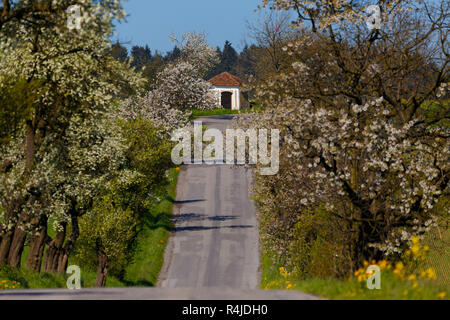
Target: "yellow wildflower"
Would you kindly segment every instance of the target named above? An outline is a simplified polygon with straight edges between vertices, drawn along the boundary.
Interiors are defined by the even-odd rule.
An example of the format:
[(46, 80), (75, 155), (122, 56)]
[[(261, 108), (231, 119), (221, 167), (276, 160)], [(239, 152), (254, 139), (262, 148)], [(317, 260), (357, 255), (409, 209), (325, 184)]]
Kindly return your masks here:
[(440, 299), (444, 299), (446, 297), (447, 293), (446, 292), (442, 292), (440, 293), (436, 296)]
[(385, 260), (381, 260), (382, 261), (379, 261), (378, 265), (382, 271), (383, 270), (387, 267), (387, 261)]
[(417, 278), (415, 274), (411, 274), (408, 278), (409, 281), (415, 281)]
[(413, 245), (416, 245), (420, 243), (420, 238), (417, 236), (413, 236), (411, 240)]
[(425, 269), (426, 277), (429, 280), (435, 280), (437, 279), (437, 275), (434, 269), (430, 267), (426, 271)]

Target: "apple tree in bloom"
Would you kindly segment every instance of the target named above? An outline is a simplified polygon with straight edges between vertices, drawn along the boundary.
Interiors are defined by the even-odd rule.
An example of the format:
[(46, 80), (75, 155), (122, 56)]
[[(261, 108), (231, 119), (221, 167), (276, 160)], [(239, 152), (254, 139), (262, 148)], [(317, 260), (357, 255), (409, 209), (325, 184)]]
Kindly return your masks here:
[[(449, 15), (448, 4), (441, 4), (434, 7), (415, 1), (380, 1), (382, 23), (379, 29), (367, 28), (364, 10), (366, 5), (359, 2), (343, 1), (305, 1), (276, 0), (262, 2), (273, 9), (294, 10), (299, 17), (292, 27), (305, 34), (300, 40), (287, 44), (283, 50), (296, 59), (289, 71), (281, 73), (255, 85), (257, 96), (264, 112), (247, 115), (238, 120), (238, 126), (281, 129), (280, 174), (269, 177), (257, 177), (255, 192), (262, 218), (263, 238), (275, 252), (278, 259), (292, 265), (295, 254), (300, 250), (291, 243), (298, 243), (299, 226), (310, 216), (320, 216), (324, 211), (329, 218), (324, 220), (336, 222), (335, 233), (340, 233), (344, 243), (341, 248), (338, 240), (330, 253), (330, 262), (341, 261), (348, 273), (365, 259), (376, 259), (384, 256), (399, 257), (410, 242), (413, 235), (423, 236), (434, 224), (434, 210), (437, 203), (448, 197), (450, 172), (449, 161), (450, 150), (448, 104), (444, 98), (448, 95), (448, 30), (444, 27)], [(316, 241), (322, 225), (307, 239)]]

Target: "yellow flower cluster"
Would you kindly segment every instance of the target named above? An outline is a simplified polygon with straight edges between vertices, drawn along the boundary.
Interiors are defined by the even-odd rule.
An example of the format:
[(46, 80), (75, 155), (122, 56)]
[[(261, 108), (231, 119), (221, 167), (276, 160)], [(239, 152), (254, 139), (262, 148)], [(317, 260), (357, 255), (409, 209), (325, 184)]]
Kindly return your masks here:
[[(358, 282), (362, 282), (367, 280), (367, 279), (373, 275), (373, 272), (366, 272), (368, 266), (370, 265), (368, 261), (364, 261), (363, 265), (365, 266), (363, 267), (362, 267), (354, 272), (354, 276), (355, 276)], [(377, 265), (380, 269), (382, 271), (387, 269), (391, 269), (392, 267), (391, 263), (385, 260), (378, 261), (372, 260), (371, 264), (373, 265)], [(350, 279), (351, 282), (354, 279)]]
[(411, 240), (411, 247), (410, 249), (406, 251), (406, 256), (418, 261), (422, 261), (425, 260), (429, 250), (429, 248), (427, 245), (421, 246), (420, 242), (420, 238), (417, 236), (413, 236)]
[[(421, 269), (417, 268), (417, 262), (425, 260), (429, 250), (428, 246), (421, 246), (419, 237), (414, 236), (412, 239), (411, 248), (406, 253), (406, 266), (401, 260), (393, 265), (388, 261), (384, 260), (371, 262), (372, 265), (377, 265), (382, 270), (390, 270), (397, 278), (410, 282), (413, 290), (419, 287), (419, 280), (437, 280), (437, 274), (433, 268)], [(354, 272), (354, 275), (359, 283), (366, 281), (372, 274), (366, 272), (370, 262), (365, 261), (363, 267)], [(442, 292), (436, 296), (440, 299), (444, 299), (448, 293)], [(408, 290), (406, 290), (402, 293), (406, 296), (408, 295)], [(416, 263), (410, 265), (408, 261), (412, 261)], [(350, 277), (349, 281), (353, 281), (355, 279)]]
[(1, 280), (0, 283), (0, 290), (14, 289), (19, 288), (20, 288), (20, 282), (14, 281), (5, 280)]
[(284, 279), (284, 286), (286, 290), (294, 289), (295, 285), (291, 283), (290, 278), (291, 278), (291, 274), (287, 272), (287, 270), (283, 267), (281, 267), (279, 268), (280, 274)]
[(292, 277), (292, 274), (288, 272), (287, 271), (284, 267), (280, 267), (279, 270), (280, 276), (281, 274), (282, 279), (269, 282), (263, 289), (268, 290), (282, 287), (286, 290), (291, 290), (295, 288), (295, 283), (294, 285), (291, 281)]

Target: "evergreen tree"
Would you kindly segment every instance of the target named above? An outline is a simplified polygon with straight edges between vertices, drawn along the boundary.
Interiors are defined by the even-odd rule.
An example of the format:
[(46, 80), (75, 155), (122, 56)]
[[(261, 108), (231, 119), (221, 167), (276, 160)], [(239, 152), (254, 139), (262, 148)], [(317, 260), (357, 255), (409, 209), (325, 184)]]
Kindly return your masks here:
[(115, 58), (123, 62), (128, 58), (128, 50), (117, 41), (116, 43), (112, 45), (111, 50), (111, 55)]
[(177, 47), (179, 46), (175, 46), (174, 49), (168, 52), (167, 53), (164, 58), (164, 61), (167, 62), (173, 62), (181, 56), (181, 50)]
[(152, 61), (152, 54), (150, 49), (147, 44), (145, 47), (137, 46), (133, 46), (131, 51), (131, 55), (132, 59), (131, 66), (136, 69), (135, 70), (139, 71), (148, 63)]
[(231, 43), (227, 40), (224, 45), (223, 51), (222, 52), (218, 46), (217, 51), (220, 58), (220, 63), (214, 67), (208, 75), (207, 78), (211, 78), (221, 73), (226, 72), (234, 73), (237, 68), (239, 61), (239, 55), (233, 47)]
[(227, 40), (225, 43), (224, 48), (222, 53), (221, 62), (222, 72), (226, 71), (227, 72), (232, 72), (232, 71), (236, 66), (238, 62), (238, 55), (235, 49), (233, 48), (231, 43)]
[(143, 70), (143, 76), (148, 80), (146, 88), (148, 90), (150, 90), (155, 82), (156, 77), (158, 73), (164, 69), (166, 63), (164, 62), (165, 58), (163, 58), (160, 54), (156, 53), (152, 56), (152, 61), (148, 62)]
[(249, 75), (255, 76), (254, 66), (257, 60), (257, 54), (258, 48), (254, 45), (250, 46), (246, 45), (240, 54), (238, 60), (238, 62), (234, 71), (236, 75), (245, 80)]

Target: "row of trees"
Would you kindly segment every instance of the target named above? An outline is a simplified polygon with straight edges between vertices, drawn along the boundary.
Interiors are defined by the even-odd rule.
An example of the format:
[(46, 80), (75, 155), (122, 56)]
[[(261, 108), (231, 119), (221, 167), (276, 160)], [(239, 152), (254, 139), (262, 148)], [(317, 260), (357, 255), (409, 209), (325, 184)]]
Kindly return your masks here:
[(262, 237), (265, 245), (274, 255), (275, 262), (302, 276), (346, 276), (360, 266), (363, 261), (382, 258), (399, 259), (415, 235), (422, 237), (434, 225), (436, 210), (448, 213), (450, 167), (448, 160), (450, 155), (448, 90), (449, 86), (449, 2), (431, 3), (418, 1), (378, 1), (382, 14), (381, 29), (367, 28), (365, 10), (368, 3), (349, 1), (323, 1), (263, 0), (263, 6), (294, 14), (296, 18), (282, 33), (279, 27), (286, 24), (284, 17), (267, 20), (255, 33), (264, 45), (274, 70), (253, 84), (263, 112), (243, 116), (237, 123), (242, 127), (277, 128), (281, 130), (280, 171), (278, 175), (257, 178), (255, 193), (261, 218)]
[[(204, 74), (203, 78), (207, 80), (223, 72), (229, 72), (245, 79), (252, 77), (259, 79), (263, 79), (270, 73), (278, 72), (283, 66), (284, 56), (281, 47), (281, 39), (285, 39), (285, 33), (293, 34), (288, 28), (290, 21), (287, 16), (280, 17), (275, 15), (271, 15), (260, 19), (254, 24), (249, 26), (249, 32), (254, 43), (251, 45), (245, 45), (241, 52), (237, 52), (230, 41), (226, 41), (223, 48), (216, 47), (216, 55), (218, 60), (208, 73)], [(165, 54), (163, 54), (157, 51), (153, 52), (148, 46), (133, 46), (129, 53), (126, 47), (118, 42), (112, 44), (111, 55), (123, 62), (130, 62), (131, 67), (138, 71), (142, 71), (143, 76), (148, 80), (149, 89), (156, 80), (157, 74), (164, 69), (165, 66), (172, 63), (180, 58), (181, 52), (180, 44), (177, 42), (173, 49)], [(260, 34), (260, 30), (266, 25), (275, 23), (277, 27), (284, 31), (278, 34)], [(277, 48), (274, 50), (267, 50), (273, 47), (269, 44), (270, 40), (262, 40), (267, 37), (271, 38)], [(266, 31), (270, 32), (272, 26)]]
[[(74, 257), (87, 266), (99, 263), (98, 285), (105, 285), (106, 267), (110, 266), (113, 273), (120, 276), (131, 259), (136, 238), (148, 211), (156, 201), (168, 170), (172, 165), (170, 158), (171, 145), (169, 132), (187, 123), (189, 109), (193, 107), (212, 108), (215, 102), (208, 94), (208, 84), (201, 78), (216, 61), (215, 50), (206, 45), (203, 36), (190, 34), (179, 41), (180, 53), (157, 74), (149, 92), (146, 78), (127, 61), (115, 58), (110, 54), (113, 47), (109, 40), (113, 30), (113, 21), (123, 19), (125, 15), (119, 0), (46, 1), (31, 0), (13, 1), (5, 0), (0, 8), (0, 110), (1, 119), (0, 170), (0, 266), (22, 267), (22, 257), (26, 246), (25, 267), (34, 271), (65, 272), (69, 257)], [(67, 28), (68, 8), (75, 4), (81, 7), (82, 17), (81, 30)]]

